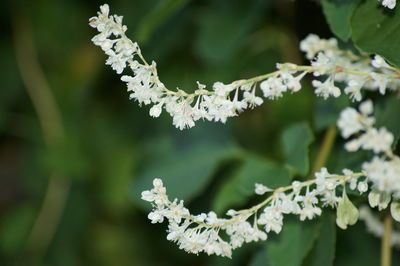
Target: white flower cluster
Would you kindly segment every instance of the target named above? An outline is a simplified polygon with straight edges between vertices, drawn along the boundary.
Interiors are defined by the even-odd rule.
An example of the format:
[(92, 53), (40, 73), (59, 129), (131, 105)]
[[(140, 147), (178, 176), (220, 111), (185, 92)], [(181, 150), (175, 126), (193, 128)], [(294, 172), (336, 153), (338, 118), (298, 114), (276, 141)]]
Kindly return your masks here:
[[(359, 209), (359, 219), (364, 221), (366, 225), (367, 229), (367, 231), (374, 235), (375, 236), (381, 238), (384, 232), (384, 226), (380, 219), (374, 215), (369, 206), (361, 206)], [(392, 246), (394, 246), (398, 248), (400, 248), (400, 232), (397, 230), (392, 230), (391, 237), (391, 242)]]
[[(273, 190), (261, 184), (256, 184), (255, 190), (256, 194), (270, 193), (269, 197), (259, 204), (244, 210), (230, 210), (225, 214), (230, 218), (218, 218), (215, 212), (204, 213), (193, 215), (184, 207), (183, 202), (178, 200), (170, 201), (165, 188), (161, 179), (154, 179), (152, 190), (142, 192), (142, 199), (152, 203), (153, 209), (148, 216), (152, 223), (162, 223), (164, 219), (168, 221), (168, 232), (167, 239), (177, 243), (180, 248), (188, 252), (197, 254), (203, 252), (227, 257), (231, 257), (232, 250), (239, 247), (244, 243), (267, 239), (267, 234), (271, 232), (279, 233), (283, 227), (284, 214), (294, 214), (299, 216), (300, 220), (312, 219), (321, 214), (321, 206), (328, 206), (337, 207), (337, 225), (344, 229), (349, 225), (354, 224), (358, 218), (358, 210), (348, 199), (345, 190), (345, 183), (356, 183), (363, 173), (353, 173), (345, 169), (343, 176), (330, 174), (323, 167), (320, 172), (315, 174), (316, 178), (305, 182), (294, 181), (290, 186), (282, 187)], [(336, 190), (339, 186), (343, 191), (339, 197)], [(360, 192), (366, 191), (362, 186), (358, 186)]]
[(300, 66), (288, 63), (277, 65), (277, 71), (248, 79), (235, 81), (229, 84), (218, 82), (213, 83), (212, 90), (207, 90), (206, 86), (197, 82), (197, 88), (192, 94), (179, 89), (175, 91), (167, 89), (158, 76), (155, 62), (148, 64), (144, 58), (138, 45), (130, 40), (125, 34), (127, 27), (122, 24), (122, 16), (109, 15), (109, 5), (101, 6), (97, 16), (90, 18), (89, 25), (95, 28), (100, 32), (92, 40), (94, 44), (101, 47), (108, 57), (106, 64), (111, 66), (119, 75), (128, 66), (134, 75), (122, 75), (121, 80), (127, 83), (127, 87), (131, 98), (139, 102), (139, 104), (152, 105), (150, 112), (151, 117), (157, 117), (161, 114), (163, 109), (172, 116), (174, 125), (181, 130), (195, 126), (195, 121), (202, 119), (225, 123), (227, 118), (235, 116), (246, 109), (261, 105), (264, 101), (257, 92), (258, 83), (265, 99), (274, 99), (282, 97), (285, 92), (298, 92), (301, 88), (300, 80), (308, 73), (312, 73), (317, 77), (323, 75), (328, 77), (323, 81), (313, 80), (312, 84), (316, 88), (315, 93), (325, 99), (331, 96), (338, 97), (342, 93), (334, 82), (344, 82), (348, 85), (343, 91), (353, 99), (358, 101), (362, 99), (361, 88), (379, 90), (383, 95), (387, 89), (397, 89), (399, 84), (399, 73), (392, 67), (386, 63), (382, 57), (376, 56), (372, 62), (366, 57), (359, 57), (350, 52), (340, 50), (335, 39), (324, 40), (315, 35), (311, 35), (301, 42), (300, 47), (308, 59), (312, 60), (311, 66)]
[[(173, 124), (180, 129), (189, 128), (194, 126), (194, 122), (200, 119), (204, 119), (225, 122), (227, 118), (235, 115), (245, 109), (260, 105), (263, 101), (262, 98), (256, 95), (256, 83), (259, 79), (242, 80), (227, 84), (219, 82), (214, 83), (212, 91), (205, 90), (206, 86), (198, 82), (198, 88), (194, 93), (190, 94), (178, 89), (175, 91), (168, 90), (160, 80), (158, 76), (155, 62), (148, 64), (142, 55), (139, 46), (126, 37), (125, 32), (127, 27), (122, 24), (122, 16), (109, 16), (109, 6), (105, 4), (101, 7), (97, 17), (93, 17), (89, 19), (90, 26), (96, 28), (100, 33), (92, 39), (95, 45), (100, 46), (109, 57), (105, 63), (109, 65), (120, 75), (127, 66), (133, 71), (133, 76), (125, 75), (121, 77), (122, 81), (126, 82), (131, 99), (137, 100), (141, 104), (153, 104), (149, 114), (154, 117), (158, 117), (164, 108), (173, 118)], [(136, 54), (139, 60), (134, 60)], [(286, 77), (290, 83), (290, 77)], [(292, 85), (287, 86), (297, 86), (297, 84)]]
[(317, 77), (322, 75), (326, 76), (324, 81), (316, 80), (312, 80), (312, 85), (316, 88), (315, 93), (325, 99), (331, 96), (338, 97), (341, 95), (341, 91), (338, 87), (335, 82), (345, 83), (344, 93), (350, 97), (354, 101), (362, 101), (362, 89), (378, 91), (382, 94), (385, 94), (387, 89), (393, 90), (397, 90), (400, 84), (398, 72), (396, 74), (396, 69), (391, 66), (379, 55), (375, 55), (372, 61), (366, 56), (358, 56), (350, 51), (342, 50), (338, 47), (337, 39), (332, 38), (327, 40), (321, 39), (316, 35), (311, 34), (300, 43), (300, 49), (306, 53), (307, 59), (311, 60), (311, 66), (315, 68), (310, 70)]
[(397, 1), (398, 0), (378, 0), (382, 2), (381, 4), (386, 7), (390, 9), (394, 9), (396, 5)]
[[(372, 189), (368, 196), (371, 207), (377, 207), (381, 210), (386, 208), (393, 197), (395, 201), (400, 199), (400, 158), (393, 153), (392, 148), (394, 138), (393, 134), (384, 127), (378, 129), (374, 127), (375, 120), (372, 115), (373, 111), (373, 106), (371, 101), (365, 101), (360, 106), (359, 111), (353, 108), (348, 107), (341, 112), (340, 117), (337, 123), (343, 137), (348, 138), (354, 135), (357, 135), (345, 144), (345, 148), (351, 152), (361, 149), (373, 151), (375, 155), (371, 161), (363, 163), (362, 168), (365, 173), (368, 180), (372, 182)], [(397, 202), (393, 201), (391, 205), (392, 214), (393, 218), (400, 221), (400, 214), (396, 218), (396, 213), (392, 210), (396, 210)]]

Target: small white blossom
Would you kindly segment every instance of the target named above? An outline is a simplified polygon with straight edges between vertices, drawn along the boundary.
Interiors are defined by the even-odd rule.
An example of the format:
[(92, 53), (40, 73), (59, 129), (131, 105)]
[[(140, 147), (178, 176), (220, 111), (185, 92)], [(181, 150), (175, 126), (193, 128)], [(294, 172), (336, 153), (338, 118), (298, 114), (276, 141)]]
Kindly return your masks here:
[(361, 91), (363, 85), (365, 84), (366, 80), (360, 79), (352, 79), (347, 83), (347, 87), (344, 90), (345, 93), (349, 95), (350, 95), (350, 99), (354, 101), (360, 101), (362, 100), (362, 96)]
[(378, 68), (389, 68), (390, 70), (391, 66), (384, 60), (384, 58), (378, 55), (375, 55), (372, 61), (371, 60), (371, 65), (372, 63), (373, 67)]
[(268, 187), (264, 185), (256, 183), (255, 186), (255, 193), (259, 195), (262, 195), (268, 192), (270, 192), (273, 190)]
[(376, 156), (369, 162), (365, 162), (362, 166), (363, 170), (366, 172), (368, 180), (372, 181), (374, 188), (379, 191), (383, 191), (391, 193), (399, 193), (400, 189), (400, 178), (399, 180), (400, 172), (400, 159), (397, 157), (391, 160), (386, 160), (377, 156)]
[(162, 111), (162, 108), (163, 104), (161, 101), (159, 104), (157, 104), (150, 108), (150, 116), (155, 117), (161, 116), (160, 115)]
[(317, 96), (320, 96), (324, 98), (325, 99), (329, 98), (329, 96), (332, 96), (336, 98), (340, 96), (341, 94), (341, 92), (339, 88), (335, 86), (332, 78), (330, 77), (323, 82), (322, 82), (318, 80), (314, 80), (312, 81), (312, 85), (316, 88), (315, 92)]
[(375, 128), (371, 128), (373, 129), (370, 129), (364, 134), (360, 137), (360, 141), (364, 150), (373, 150), (375, 154), (376, 153), (389, 151), (394, 140), (393, 134), (392, 133), (387, 131), (386, 128), (381, 128), (378, 130)]
[(386, 93), (386, 89), (390, 80), (389, 79), (389, 78), (379, 75), (378, 73), (372, 72), (370, 75), (374, 82), (375, 82), (375, 86), (378, 88), (379, 92), (383, 95)]
[(392, 202), (390, 205), (390, 210), (391, 214), (395, 221), (400, 222), (400, 203), (398, 202)]
[(382, 0), (382, 5), (390, 9), (394, 9), (396, 5), (397, 0)]
[[(365, 117), (369, 116), (367, 115), (372, 115), (373, 111), (373, 104), (371, 100), (366, 100), (360, 104), (360, 109), (359, 107), (361, 114)], [(372, 123), (366, 123), (368, 121), (364, 121), (367, 125), (372, 125)], [(374, 119), (373, 119), (369, 121), (374, 121)]]
[(340, 114), (339, 120), (338, 120), (337, 124), (340, 130), (341, 134), (344, 138), (347, 138), (363, 129), (364, 129), (361, 118), (360, 114), (354, 109), (349, 107), (346, 107)]
[(308, 59), (313, 59), (317, 53), (318, 54), (321, 51), (337, 50), (337, 40), (333, 38), (327, 40), (321, 39), (316, 35), (314, 34), (310, 34), (305, 39), (300, 42), (300, 50), (306, 53), (307, 60)]
[(368, 191), (368, 183), (365, 181), (361, 182), (359, 182), (357, 186), (357, 190), (358, 189), (360, 193), (363, 193)]

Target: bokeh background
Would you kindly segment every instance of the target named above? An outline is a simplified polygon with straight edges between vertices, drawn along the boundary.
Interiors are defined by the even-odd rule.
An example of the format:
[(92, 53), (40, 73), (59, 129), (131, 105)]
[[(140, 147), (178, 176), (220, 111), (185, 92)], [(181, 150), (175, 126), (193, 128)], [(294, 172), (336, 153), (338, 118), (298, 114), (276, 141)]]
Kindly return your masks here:
[[(150, 186), (153, 177), (163, 177), (172, 197), (179, 196), (195, 212), (204, 212), (215, 208), (221, 215), (227, 208), (247, 206), (256, 199), (251, 196), (251, 189), (235, 186), (235, 182), (257, 175), (262, 176), (264, 172), (248, 162), (249, 158), (261, 158), (273, 166), (282, 162), (281, 133), (290, 126), (309, 124), (315, 136), (310, 150), (311, 166), (327, 125), (332, 124), (345, 99), (322, 104), (316, 100), (306, 80), (301, 93), (286, 96), (278, 101), (266, 101), (262, 106), (229, 120), (225, 125), (201, 121), (193, 129), (182, 131), (175, 129), (166, 113), (155, 120), (148, 115), (149, 109), (129, 100), (125, 85), (119, 80), (119, 76), (104, 64), (105, 54), (89, 41), (96, 32), (88, 26), (88, 18), (95, 15), (101, 2), (70, 0), (3, 1), (0, 11), (2, 34), (0, 41), (0, 251), (0, 265), (46, 265), (59, 266), (90, 265), (269, 265), (265, 243), (247, 245), (235, 252), (232, 260), (185, 253), (166, 240), (166, 225), (153, 225), (147, 220), (148, 204), (140, 200), (140, 192)], [(191, 90), (197, 80), (209, 85), (216, 81), (229, 82), (270, 72), (278, 62), (306, 63), (298, 49), (299, 41), (312, 32), (326, 38), (332, 36), (318, 1), (260, 0), (145, 0), (109, 0), (112, 14), (124, 15), (128, 36), (139, 43), (146, 58), (157, 62), (161, 80), (168, 86)], [(331, 244), (336, 251), (335, 265), (377, 265), (379, 256), (379, 240), (365, 233), (364, 224), (359, 224), (346, 231), (332, 231), (336, 240)], [(335, 149), (329, 163), (334, 170), (346, 159)], [(289, 257), (303, 248), (294, 246), (285, 252)], [(315, 251), (319, 244), (313, 243), (310, 248)], [(277, 238), (271, 235), (271, 242)]]

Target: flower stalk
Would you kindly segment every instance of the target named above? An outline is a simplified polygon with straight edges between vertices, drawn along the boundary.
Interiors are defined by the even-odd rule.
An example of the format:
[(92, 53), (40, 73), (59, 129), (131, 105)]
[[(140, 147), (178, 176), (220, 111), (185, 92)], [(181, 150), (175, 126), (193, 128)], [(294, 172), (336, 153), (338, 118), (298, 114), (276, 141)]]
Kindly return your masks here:
[(390, 214), (388, 213), (387, 213), (384, 218), (384, 229), (381, 242), (381, 266), (391, 266), (392, 264), (392, 238), (393, 224), (393, 220)]
[[(227, 118), (236, 116), (246, 109), (253, 108), (260, 105), (264, 102), (264, 98), (272, 100), (282, 97), (286, 92), (293, 93), (298, 92), (301, 88), (301, 81), (306, 74), (311, 74), (315, 77), (311, 84), (315, 87), (315, 94), (326, 99), (330, 97), (339, 97), (343, 92), (337, 85), (338, 81), (348, 84), (344, 91), (353, 101), (362, 101), (362, 89), (377, 90), (382, 94), (386, 94), (386, 89), (397, 89), (400, 82), (400, 76), (397, 69), (385, 62), (383, 58), (377, 55), (372, 61), (366, 54), (357, 55), (349, 51), (341, 50), (336, 39), (324, 40), (312, 34), (300, 43), (300, 48), (310, 61), (310, 65), (298, 65), (290, 63), (278, 64), (276, 71), (251, 78), (234, 81), (228, 84), (220, 82), (215, 82), (210, 90), (206, 89), (206, 85), (197, 82), (197, 87), (192, 94), (180, 89), (170, 90), (160, 81), (155, 62), (148, 63), (142, 54), (139, 45), (128, 38), (125, 33), (127, 28), (122, 22), (122, 16), (109, 15), (109, 5), (102, 5), (97, 16), (89, 19), (89, 24), (100, 32), (91, 39), (95, 45), (100, 46), (108, 57), (106, 64), (111, 66), (118, 74), (122, 74), (126, 68), (130, 69), (132, 75), (122, 75), (121, 80), (126, 83), (131, 99), (137, 100), (140, 105), (151, 105), (150, 115), (157, 118), (164, 110), (173, 117), (173, 125), (182, 130), (193, 127), (198, 120), (205, 120), (225, 123)], [(326, 77), (322, 81), (320, 77)]]

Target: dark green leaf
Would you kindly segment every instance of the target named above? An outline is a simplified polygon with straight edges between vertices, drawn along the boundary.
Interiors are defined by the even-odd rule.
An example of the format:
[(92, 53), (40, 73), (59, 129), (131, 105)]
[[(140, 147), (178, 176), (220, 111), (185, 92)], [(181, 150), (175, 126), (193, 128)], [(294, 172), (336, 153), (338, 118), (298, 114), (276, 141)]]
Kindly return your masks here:
[(359, 0), (322, 0), (323, 11), (330, 27), (333, 33), (337, 36), (344, 41), (347, 41), (351, 36), (351, 30), (350, 23), (352, 14), (355, 8), (359, 2)]
[(307, 123), (298, 123), (291, 126), (285, 130), (282, 137), (282, 141), (284, 153), (286, 160), (287, 165), (296, 173), (303, 175), (307, 175), (309, 168), (309, 145), (313, 142), (314, 138), (312, 131)]
[(355, 43), (362, 51), (373, 54), (378, 54), (386, 58), (390, 62), (400, 67), (400, 34), (399, 36), (400, 28), (400, 13), (399, 8), (392, 10), (385, 8), (377, 1), (365, 1), (357, 7), (354, 12), (351, 23), (352, 31), (352, 38)]
[(291, 177), (288, 170), (285, 167), (267, 159), (253, 156), (248, 156), (238, 170), (235, 175), (226, 182), (216, 196), (214, 203), (213, 209), (219, 212), (226, 210), (230, 207), (242, 204), (252, 196), (254, 195), (255, 183), (260, 183), (272, 188), (283, 186), (289, 184)]
[(261, 249), (255, 253), (250, 262), (250, 266), (269, 266), (271, 265), (267, 258), (267, 254), (266, 253), (265, 248), (263, 248)]
[[(228, 59), (243, 45), (246, 34), (248, 34), (259, 18), (261, 17), (263, 8), (267, 1), (252, 0), (254, 1), (247, 1), (242, 3), (229, 1), (219, 5), (217, 4), (205, 14), (204, 19), (200, 23), (199, 27), (200, 27), (196, 43), (196, 49), (198, 53), (204, 57), (208, 62), (219, 63), (224, 60)], [(220, 15), (224, 12), (224, 16)]]
[(138, 41), (143, 42), (149, 39), (149, 38), (154, 31), (160, 24), (178, 11), (182, 8), (187, 4), (188, 0), (163, 0), (158, 3), (152, 10), (152, 11), (145, 16), (138, 27), (136, 37)]
[(314, 118), (315, 127), (317, 130), (321, 130), (330, 126), (331, 125), (335, 124), (339, 117), (340, 112), (346, 107), (349, 106), (350, 102), (349, 98), (345, 94), (336, 99), (329, 99), (325, 100), (321, 98), (316, 98), (316, 104)]
[(305, 266), (328, 266), (333, 265), (335, 254), (336, 232), (335, 216), (330, 213), (326, 213), (320, 217), (320, 230), (319, 235), (316, 241), (313, 249), (303, 264)]
[(356, 265), (371, 266), (379, 265), (380, 257), (380, 239), (367, 232), (366, 231), (365, 223), (360, 222), (353, 226), (350, 227), (346, 230), (338, 230), (337, 247), (335, 262), (335, 265), (346, 266), (352, 266)]
[(277, 237), (277, 239), (271, 240), (266, 242), (266, 247), (269, 261), (275, 266), (298, 266), (302, 264), (303, 260), (308, 254), (312, 247), (318, 234), (319, 225), (316, 221), (310, 222), (306, 222), (295, 219), (288, 221), (286, 217), (282, 231)]
[(16, 207), (6, 215), (2, 219), (0, 226), (0, 247), (1, 253), (7, 255), (14, 254), (22, 248), (28, 236), (36, 214), (33, 208), (29, 205), (25, 205)]
[(153, 148), (148, 147), (151, 152), (151, 162), (144, 164), (134, 185), (134, 198), (138, 200), (139, 205), (149, 207), (148, 204), (140, 199), (141, 191), (152, 188), (152, 180), (155, 178), (162, 178), (167, 189), (171, 199), (178, 198), (183, 199), (188, 202), (200, 193), (210, 181), (217, 167), (222, 160), (235, 156), (237, 150), (234, 145), (228, 142), (219, 142), (203, 139), (196, 140), (197, 142), (189, 144), (183, 149), (179, 149), (169, 140), (166, 139), (161, 142), (155, 143)]

